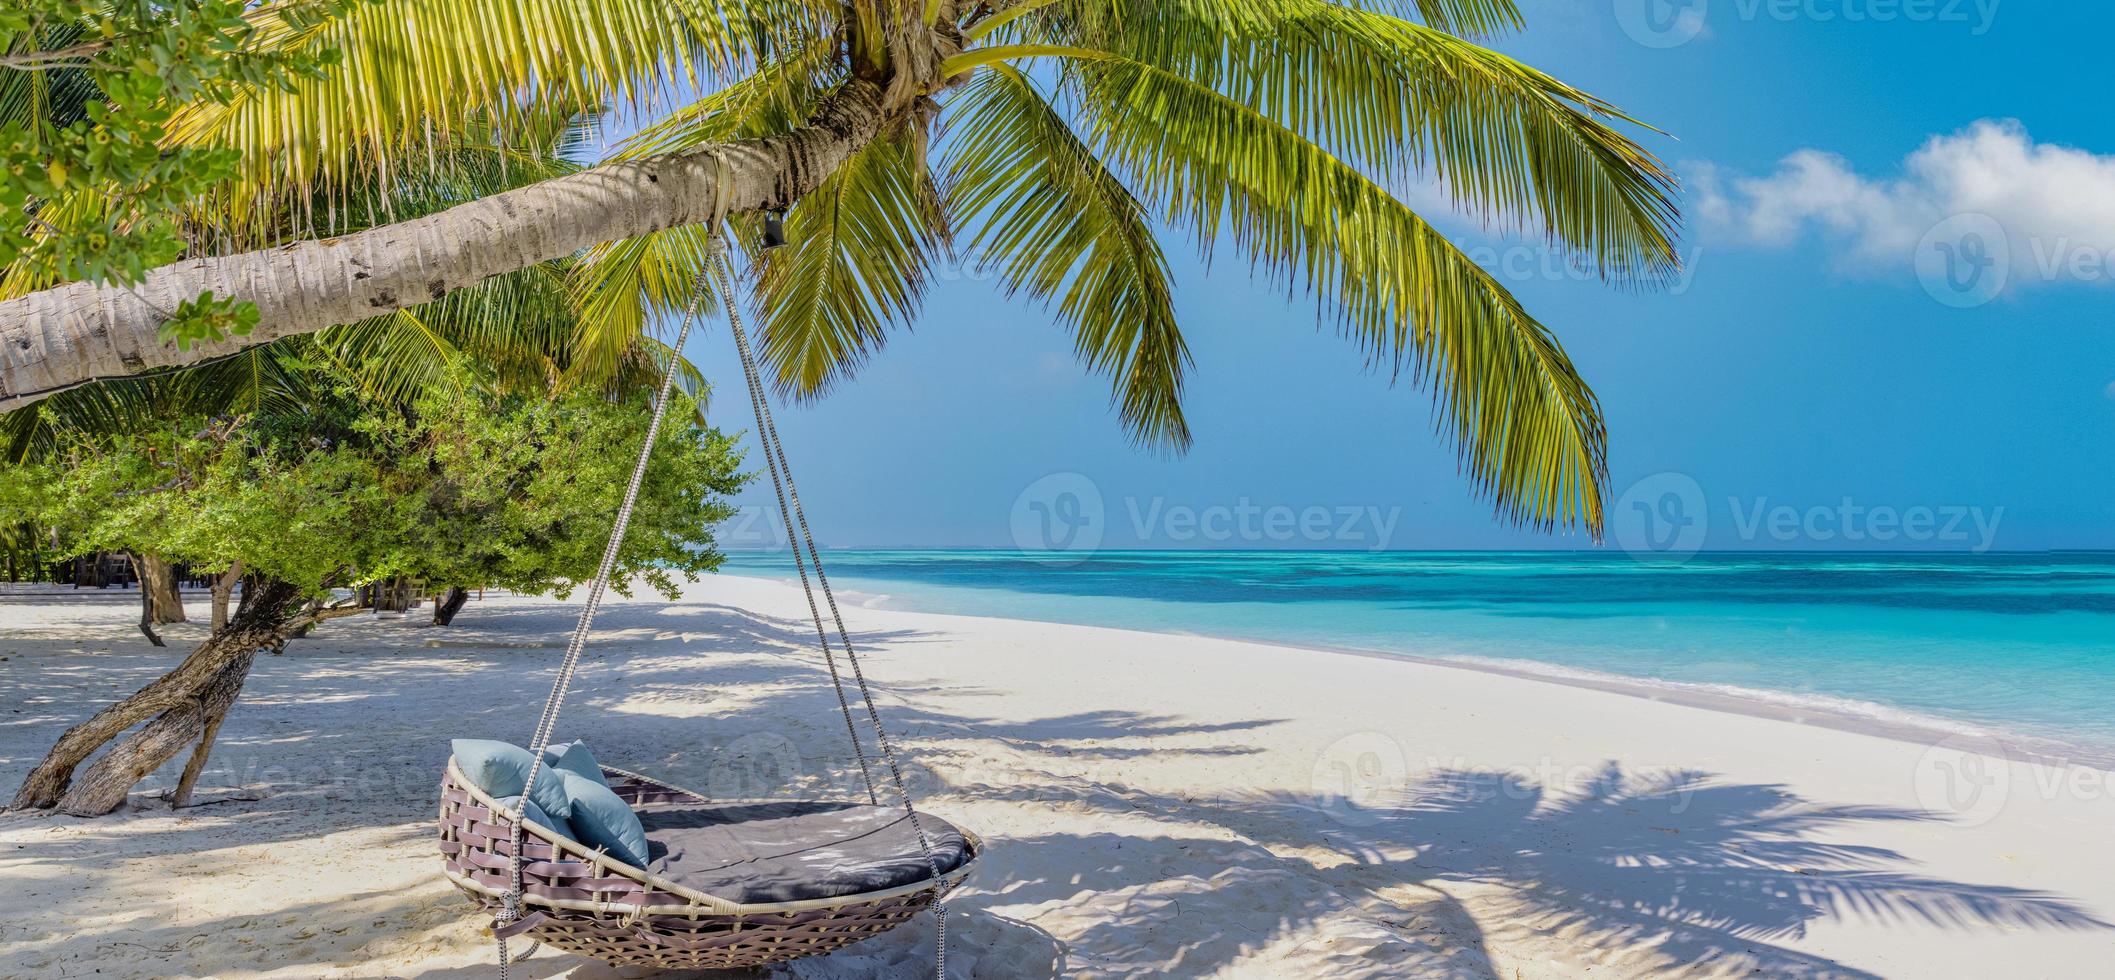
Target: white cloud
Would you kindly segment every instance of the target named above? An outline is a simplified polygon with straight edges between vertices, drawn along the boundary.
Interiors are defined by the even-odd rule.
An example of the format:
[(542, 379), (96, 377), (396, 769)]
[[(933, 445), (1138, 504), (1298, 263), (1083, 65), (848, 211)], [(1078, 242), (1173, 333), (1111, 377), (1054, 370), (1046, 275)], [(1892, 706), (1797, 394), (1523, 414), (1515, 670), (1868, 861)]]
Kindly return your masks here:
[(1983, 120), (1955, 133), (1933, 137), (1904, 160), (1897, 176), (1867, 178), (1838, 155), (1807, 148), (1787, 156), (1774, 173), (1762, 177), (1730, 175), (1708, 165), (1692, 169), (1695, 208), (1707, 227), (1755, 244), (1781, 247), (1797, 242), (1812, 229), (1838, 246), (1841, 257), (1855, 264), (1885, 268), (1915, 264), (1920, 245), (1940, 222), (1961, 215), (1985, 215), (2003, 230), (2010, 251), (2013, 283), (2070, 281), (2115, 282), (2115, 156), (2034, 141), (2018, 122)]

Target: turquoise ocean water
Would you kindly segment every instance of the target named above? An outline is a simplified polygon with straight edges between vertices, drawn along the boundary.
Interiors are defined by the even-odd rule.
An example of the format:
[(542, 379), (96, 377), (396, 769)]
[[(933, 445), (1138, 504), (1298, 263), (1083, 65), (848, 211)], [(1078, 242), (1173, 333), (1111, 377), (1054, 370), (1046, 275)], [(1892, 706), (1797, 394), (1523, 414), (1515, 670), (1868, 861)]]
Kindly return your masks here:
[[(1701, 554), (1679, 563), (1640, 561), (1621, 553), (1109, 552), (1082, 561), (1003, 551), (825, 551), (833, 585), (886, 607), (1187, 633), (1494, 663), (1553, 674), (1589, 674), (1684, 685), (1890, 720), (2054, 741), (2100, 758), (2115, 757), (2115, 553), (1951, 555)], [(733, 553), (723, 572), (792, 580), (790, 553)]]

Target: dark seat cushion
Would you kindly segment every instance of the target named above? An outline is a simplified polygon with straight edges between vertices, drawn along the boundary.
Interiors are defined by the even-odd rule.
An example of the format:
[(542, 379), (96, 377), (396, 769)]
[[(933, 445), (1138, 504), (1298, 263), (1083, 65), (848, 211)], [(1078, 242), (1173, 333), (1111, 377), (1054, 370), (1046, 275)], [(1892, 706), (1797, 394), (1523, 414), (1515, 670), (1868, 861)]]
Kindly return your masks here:
[[(766, 903), (842, 897), (926, 881), (934, 876), (903, 808), (818, 802), (704, 805), (654, 805), (637, 808), (648, 838), (648, 872), (713, 896), (742, 903)], [(923, 812), (918, 815), (942, 874), (964, 865), (971, 853), (960, 831), (945, 821)]]

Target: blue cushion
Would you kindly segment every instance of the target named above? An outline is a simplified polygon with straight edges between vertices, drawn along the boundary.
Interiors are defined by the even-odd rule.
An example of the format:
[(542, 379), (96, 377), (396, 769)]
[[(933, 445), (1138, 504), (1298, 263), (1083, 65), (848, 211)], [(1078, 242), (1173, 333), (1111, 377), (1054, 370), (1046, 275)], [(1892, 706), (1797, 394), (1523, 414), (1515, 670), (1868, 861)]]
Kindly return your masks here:
[(605, 848), (610, 856), (635, 867), (643, 868), (647, 864), (648, 850), (645, 832), (638, 815), (607, 786), (566, 769), (555, 769), (552, 774), (561, 776), (571, 807), (568, 819), (574, 839), (591, 848)]
[(576, 740), (570, 743), (549, 745), (543, 751), (544, 759), (547, 766), (572, 772), (601, 784), (607, 788), (608, 783), (599, 762), (584, 742)]
[[(527, 750), (511, 744), (494, 740), (458, 739), (452, 741), (452, 751), (457, 767), (467, 779), (491, 797), (500, 798), (521, 795), (534, 759)], [(563, 780), (554, 778), (552, 769), (546, 768), (539, 776), (530, 800), (553, 820), (545, 825), (561, 830), (570, 817), (571, 809)]]
[[(534, 802), (524, 803), (523, 798), (517, 795), (495, 800), (500, 807), (509, 811), (520, 810), (523, 817), (528, 821), (553, 831), (559, 836), (569, 840), (573, 840), (569, 827), (565, 821), (553, 819)], [(543, 780), (544, 776), (539, 776), (539, 783)]]

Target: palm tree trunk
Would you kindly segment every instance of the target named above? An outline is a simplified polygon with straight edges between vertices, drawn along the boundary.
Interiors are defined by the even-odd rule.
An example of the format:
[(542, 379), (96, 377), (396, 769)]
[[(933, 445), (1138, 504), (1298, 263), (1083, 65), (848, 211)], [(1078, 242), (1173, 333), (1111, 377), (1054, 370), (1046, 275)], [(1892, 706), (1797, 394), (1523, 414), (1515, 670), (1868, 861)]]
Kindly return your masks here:
[[(181, 262), (154, 269), (134, 288), (77, 281), (0, 303), (0, 411), (23, 407), (66, 387), (96, 379), (197, 362), (288, 336), (308, 333), (426, 302), (486, 278), (570, 255), (594, 245), (715, 219), (720, 214), (783, 207), (812, 189), (876, 135), (888, 110), (879, 84), (854, 78), (823, 104), (809, 124), (783, 135), (719, 144), (601, 167), (515, 189), (433, 214), (333, 239), (295, 242), (278, 248)], [(263, 316), (251, 334), (181, 350), (157, 335), (169, 311), (207, 291), (254, 302)]]

